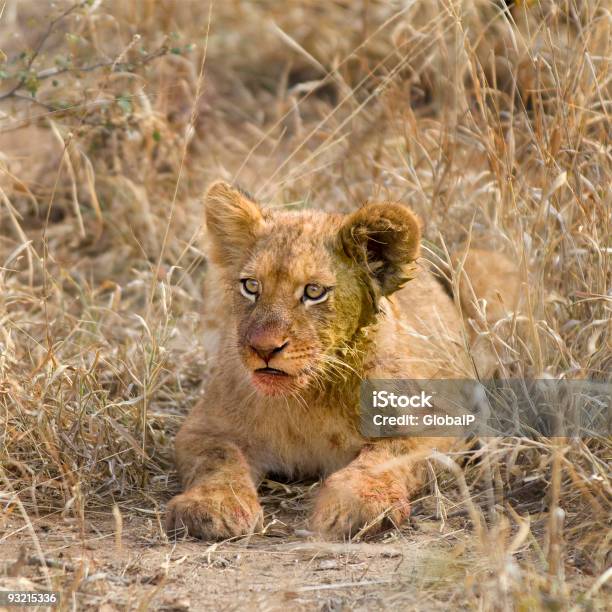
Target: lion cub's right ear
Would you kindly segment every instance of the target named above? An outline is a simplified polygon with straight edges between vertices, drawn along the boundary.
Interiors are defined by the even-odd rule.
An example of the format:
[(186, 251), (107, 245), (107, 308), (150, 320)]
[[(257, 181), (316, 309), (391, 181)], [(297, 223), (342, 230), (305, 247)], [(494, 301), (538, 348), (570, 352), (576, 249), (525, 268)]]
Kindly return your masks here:
[(231, 264), (244, 254), (253, 245), (264, 222), (260, 207), (241, 191), (222, 181), (217, 181), (211, 185), (205, 196), (205, 218), (211, 242), (210, 256), (214, 262), (221, 265)]

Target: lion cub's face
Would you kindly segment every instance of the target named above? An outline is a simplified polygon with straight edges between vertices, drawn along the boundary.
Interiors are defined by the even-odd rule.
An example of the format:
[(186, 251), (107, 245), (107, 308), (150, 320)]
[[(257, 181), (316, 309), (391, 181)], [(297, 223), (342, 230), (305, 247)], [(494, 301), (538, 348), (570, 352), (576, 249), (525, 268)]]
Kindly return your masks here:
[(409, 276), (410, 265), (418, 254), (419, 222), (407, 208), (397, 204), (371, 204), (346, 217), (313, 211), (293, 212), (277, 212), (261, 209), (243, 194), (224, 183), (218, 182), (210, 188), (206, 197), (206, 220), (211, 240), (211, 257), (221, 268), (232, 302), (232, 328), (224, 331), (235, 336), (237, 352), (255, 389), (266, 395), (291, 394), (312, 384), (321, 386), (323, 382), (343, 377), (351, 372), (352, 341), (361, 327), (374, 322), (380, 298), (400, 288)]

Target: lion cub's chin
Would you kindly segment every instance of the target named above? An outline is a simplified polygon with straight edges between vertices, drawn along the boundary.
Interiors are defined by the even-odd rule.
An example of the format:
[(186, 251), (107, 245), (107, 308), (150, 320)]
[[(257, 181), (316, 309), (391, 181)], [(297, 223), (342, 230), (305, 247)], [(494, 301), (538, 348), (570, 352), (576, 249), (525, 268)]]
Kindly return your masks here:
[(292, 375), (278, 371), (255, 370), (251, 374), (251, 381), (256, 390), (260, 393), (267, 396), (278, 396), (289, 395), (297, 391), (305, 386), (307, 382), (307, 378), (304, 374)]

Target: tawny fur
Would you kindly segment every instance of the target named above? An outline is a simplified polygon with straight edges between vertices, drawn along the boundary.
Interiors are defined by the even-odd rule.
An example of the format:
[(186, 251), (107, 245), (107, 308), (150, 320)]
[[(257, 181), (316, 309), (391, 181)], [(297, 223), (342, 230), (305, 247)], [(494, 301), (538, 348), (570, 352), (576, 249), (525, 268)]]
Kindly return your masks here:
[[(462, 322), (452, 301), (424, 264), (418, 263), (420, 224), (408, 208), (395, 203), (368, 204), (348, 217), (315, 211), (277, 212), (262, 209), (237, 190), (219, 181), (210, 188), (205, 203), (212, 262), (216, 268), (209, 283), (208, 302), (214, 302), (219, 321), (219, 345), (203, 400), (190, 413), (176, 439), (176, 459), (185, 492), (172, 498), (167, 510), (168, 530), (186, 528), (190, 534), (210, 540), (247, 534), (261, 526), (262, 514), (256, 487), (266, 473), (283, 474), (290, 478), (325, 477), (311, 516), (312, 528), (331, 537), (352, 536), (365, 526), (375, 530), (385, 523), (382, 519), (398, 524), (409, 515), (411, 498), (423, 484), (426, 475), (423, 458), (430, 449), (448, 450), (455, 441), (448, 438), (365, 439), (359, 432), (359, 390), (361, 380), (369, 378), (415, 378), (472, 377), (474, 373), (466, 350)], [(333, 287), (326, 302), (310, 305), (300, 298), (308, 283)], [(252, 346), (284, 347), (272, 353), (267, 366), (289, 373), (285, 378), (253, 373), (266, 364)], [(240, 292), (240, 278), (258, 279), (262, 290), (254, 302)], [(482, 281), (480, 276), (471, 282), (476, 290)], [(488, 254), (488, 261), (502, 258)]]

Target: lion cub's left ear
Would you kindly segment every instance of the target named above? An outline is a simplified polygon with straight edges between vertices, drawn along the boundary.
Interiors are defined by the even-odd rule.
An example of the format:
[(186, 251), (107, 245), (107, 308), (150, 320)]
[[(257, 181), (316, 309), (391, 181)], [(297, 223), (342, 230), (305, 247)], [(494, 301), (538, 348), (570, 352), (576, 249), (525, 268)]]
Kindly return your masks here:
[(400, 289), (413, 276), (413, 263), (418, 256), (421, 234), (421, 223), (417, 216), (406, 207), (397, 203), (375, 203), (366, 205), (345, 218), (340, 231), (340, 238), (343, 249), (347, 255), (365, 267), (368, 274), (377, 284), (381, 295), (386, 296)]

